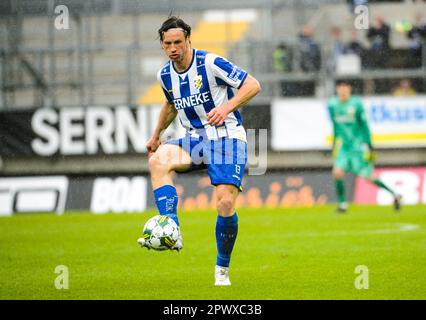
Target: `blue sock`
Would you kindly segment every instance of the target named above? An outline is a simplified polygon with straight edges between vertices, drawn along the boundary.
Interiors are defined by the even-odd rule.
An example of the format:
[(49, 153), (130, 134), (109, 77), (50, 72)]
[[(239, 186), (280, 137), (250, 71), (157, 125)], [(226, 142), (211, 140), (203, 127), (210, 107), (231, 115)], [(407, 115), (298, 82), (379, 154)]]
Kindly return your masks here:
[(177, 213), (178, 196), (175, 187), (171, 185), (165, 185), (154, 190), (154, 195), (156, 204), (159, 211), (160, 215), (166, 215), (175, 221), (179, 227), (179, 223)]
[(218, 216), (216, 224), (216, 235), (217, 249), (218, 253), (217, 256), (216, 265), (224, 267), (229, 267), (231, 255), (236, 239), (238, 231), (238, 217), (236, 213), (229, 217)]

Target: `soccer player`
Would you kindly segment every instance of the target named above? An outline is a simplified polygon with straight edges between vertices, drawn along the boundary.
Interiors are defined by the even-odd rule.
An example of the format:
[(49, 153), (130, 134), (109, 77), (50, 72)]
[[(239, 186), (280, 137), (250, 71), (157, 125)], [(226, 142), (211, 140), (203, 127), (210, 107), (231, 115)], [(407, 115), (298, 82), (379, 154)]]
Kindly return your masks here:
[[(179, 18), (172, 16), (166, 20), (158, 31), (162, 48), (169, 60), (159, 71), (157, 76), (166, 98), (153, 135), (146, 144), (149, 160), (149, 166), (156, 205), (161, 215), (167, 215), (179, 225), (177, 210), (178, 196), (172, 180), (171, 172), (185, 172), (206, 168), (212, 184), (215, 188), (217, 199), (217, 214), (216, 230), (217, 256), (215, 270), (215, 285), (230, 285), (229, 274), (229, 267), (231, 255), (238, 232), (238, 218), (235, 208), (236, 199), (241, 189), (242, 181), (247, 160), (247, 151), (246, 132), (242, 125), (242, 118), (238, 109), (255, 96), (261, 89), (259, 82), (245, 71), (222, 57), (191, 47), (191, 27)], [(160, 141), (161, 134), (177, 116), (187, 133), (183, 138), (164, 142)], [(182, 236), (173, 248), (179, 251), (183, 247)], [(139, 242), (143, 247), (148, 245), (140, 238)], [(237, 90), (234, 94), (233, 88)]]
[(349, 82), (343, 81), (339, 81), (336, 86), (337, 95), (331, 99), (328, 105), (328, 110), (333, 126), (333, 156), (334, 160), (333, 173), (338, 201), (338, 206), (337, 211), (343, 213), (347, 211), (348, 206), (345, 197), (345, 190), (344, 179), (345, 173), (349, 171), (356, 175), (364, 178), (378, 187), (386, 190), (392, 194), (394, 198), (394, 209), (399, 211), (401, 203), (401, 196), (396, 193), (379, 179), (373, 176), (374, 162), (374, 154), (369, 127), (366, 118), (362, 102), (359, 98), (351, 95), (352, 88)]

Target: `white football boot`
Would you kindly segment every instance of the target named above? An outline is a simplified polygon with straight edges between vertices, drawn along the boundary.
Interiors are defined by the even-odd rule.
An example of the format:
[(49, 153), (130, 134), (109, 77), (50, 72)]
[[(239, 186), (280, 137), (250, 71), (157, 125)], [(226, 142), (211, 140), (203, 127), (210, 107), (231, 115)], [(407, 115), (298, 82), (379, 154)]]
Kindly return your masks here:
[(346, 202), (342, 202), (341, 204), (340, 202), (336, 210), (339, 213), (346, 213), (348, 209), (348, 204)]
[[(183, 240), (181, 234), (179, 230), (179, 236), (177, 241), (172, 248), (169, 249), (171, 250), (175, 250), (179, 252), (183, 247)], [(139, 245), (143, 248), (144, 247), (148, 249), (148, 250), (152, 249), (150, 245), (148, 244), (144, 238), (139, 238), (137, 241)]]
[(217, 266), (216, 264), (215, 269), (215, 286), (230, 286), (231, 284), (229, 277), (229, 268), (227, 267)]
[(171, 249), (171, 250), (175, 250), (179, 252), (181, 249), (182, 251), (183, 246), (183, 242), (182, 235), (179, 229), (179, 235), (178, 239), (175, 244)]
[(144, 238), (139, 238), (137, 241), (139, 245), (143, 248), (144, 247), (148, 249), (149, 251), (151, 248), (148, 244)]

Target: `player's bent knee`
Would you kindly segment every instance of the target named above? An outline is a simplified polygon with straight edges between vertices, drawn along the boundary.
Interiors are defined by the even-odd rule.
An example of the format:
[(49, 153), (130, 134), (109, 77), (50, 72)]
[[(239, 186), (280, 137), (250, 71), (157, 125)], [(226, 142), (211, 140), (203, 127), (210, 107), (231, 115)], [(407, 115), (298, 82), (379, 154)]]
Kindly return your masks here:
[(231, 216), (234, 212), (234, 201), (232, 195), (227, 195), (219, 198), (217, 202), (217, 210), (219, 214), (226, 217), (227, 216)]
[(336, 179), (343, 179), (345, 175), (345, 172), (343, 170), (339, 169), (335, 169), (333, 172), (333, 177)]
[(176, 170), (181, 171), (187, 170), (191, 164), (191, 156), (180, 147), (175, 145), (167, 145), (167, 144), (159, 147), (155, 153), (150, 157), (149, 162), (149, 168), (151, 173), (158, 172), (168, 172)]
[(153, 173), (161, 171), (167, 171), (167, 162), (164, 161), (164, 159), (162, 159), (161, 155), (156, 152), (149, 158), (148, 162), (148, 166), (151, 173)]

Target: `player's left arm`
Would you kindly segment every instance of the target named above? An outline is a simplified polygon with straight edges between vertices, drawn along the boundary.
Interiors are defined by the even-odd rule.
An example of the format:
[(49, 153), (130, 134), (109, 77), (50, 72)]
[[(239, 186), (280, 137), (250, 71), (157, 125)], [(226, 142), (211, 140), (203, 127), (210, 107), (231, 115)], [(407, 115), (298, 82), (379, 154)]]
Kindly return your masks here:
[(210, 124), (214, 126), (219, 126), (223, 124), (228, 115), (241, 107), (247, 103), (256, 95), (261, 91), (261, 87), (259, 82), (252, 76), (248, 74), (241, 86), (238, 90), (234, 97), (222, 105), (214, 108), (206, 115)]
[(328, 114), (332, 125), (332, 152), (333, 158), (336, 158), (337, 154), (339, 150), (338, 150), (340, 146), (339, 145), (336, 141), (338, 141), (337, 135), (336, 124), (334, 113), (331, 103), (329, 103), (329, 105), (327, 107)]
[(363, 105), (361, 101), (360, 100), (358, 107), (358, 119), (361, 129), (361, 134), (362, 134), (364, 139), (363, 139), (368, 148), (364, 153), (364, 157), (366, 161), (373, 163), (375, 162), (377, 158), (377, 154), (374, 150), (372, 143), (371, 134)]
[(370, 129), (368, 123), (365, 112), (364, 107), (361, 101), (359, 101), (357, 110), (358, 120), (361, 130), (361, 134), (363, 135), (364, 141), (372, 151), (373, 148)]

